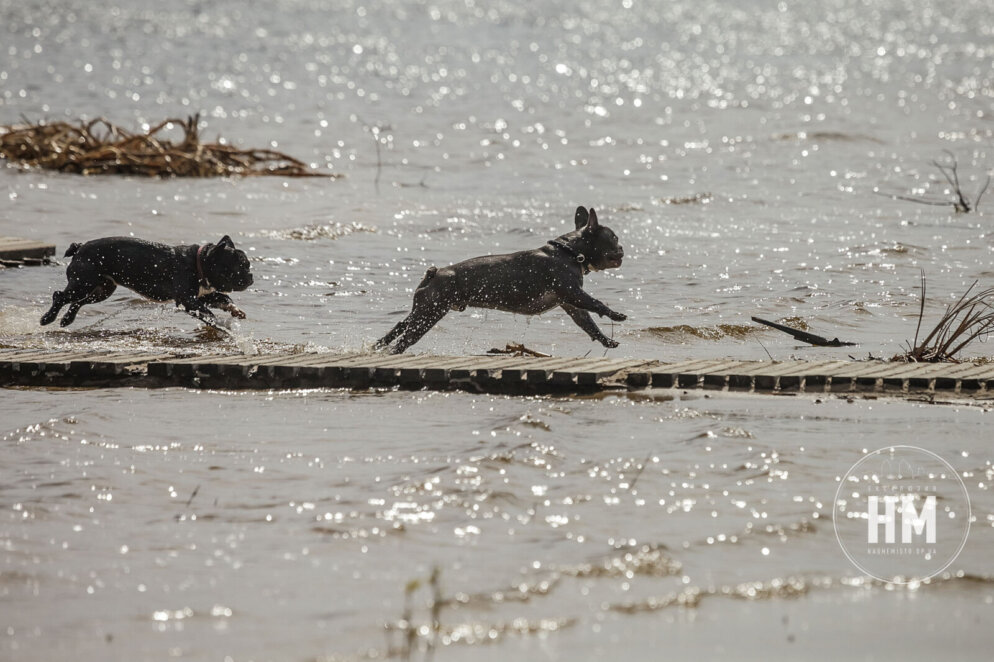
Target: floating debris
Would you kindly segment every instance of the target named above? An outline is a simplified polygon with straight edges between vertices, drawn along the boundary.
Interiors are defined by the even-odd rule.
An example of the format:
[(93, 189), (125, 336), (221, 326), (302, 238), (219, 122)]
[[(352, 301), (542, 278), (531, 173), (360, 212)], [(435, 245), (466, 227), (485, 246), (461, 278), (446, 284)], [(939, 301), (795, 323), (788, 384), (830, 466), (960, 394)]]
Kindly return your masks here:
[(709, 192), (702, 192), (690, 196), (678, 197), (666, 197), (659, 200), (660, 204), (673, 205), (696, 204), (705, 204), (710, 203), (713, 199), (713, 195)]
[(544, 358), (550, 357), (551, 355), (527, 348), (521, 343), (507, 343), (504, 349), (494, 348), (488, 350), (487, 354), (496, 355), (508, 355), (518, 357), (526, 356)]
[[(131, 133), (102, 118), (74, 124), (62, 121), (0, 126), (0, 157), (26, 168), (39, 168), (86, 175), (112, 174), (157, 177), (207, 177), (263, 175), (293, 177), (325, 177), (336, 178), (342, 175), (312, 170), (306, 163), (283, 153), (267, 149), (239, 149), (223, 143), (201, 143), (199, 135), (199, 113), (185, 119), (167, 119), (143, 133)], [(182, 141), (176, 142), (161, 137), (161, 133), (178, 126), (184, 133)]]
[(754, 327), (747, 325), (727, 324), (723, 323), (709, 326), (695, 326), (683, 324), (672, 326), (649, 327), (640, 330), (668, 341), (681, 341), (689, 336), (705, 340), (719, 340), (727, 337), (742, 339), (757, 331)]
[(815, 346), (828, 347), (856, 346), (856, 343), (840, 341), (837, 337), (831, 340), (821, 336), (756, 317), (751, 317), (753, 321), (787, 333), (796, 339), (810, 344)]

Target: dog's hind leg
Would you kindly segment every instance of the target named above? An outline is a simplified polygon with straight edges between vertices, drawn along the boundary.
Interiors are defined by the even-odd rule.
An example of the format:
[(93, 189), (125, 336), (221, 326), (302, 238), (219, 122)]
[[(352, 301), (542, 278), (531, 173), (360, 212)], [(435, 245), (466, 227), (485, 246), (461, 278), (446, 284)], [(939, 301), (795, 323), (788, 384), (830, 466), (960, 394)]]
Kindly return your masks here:
[[(414, 301), (412, 308), (412, 312), (403, 320), (398, 323), (384, 336), (377, 341), (374, 345), (374, 349), (381, 349), (387, 346), (403, 334), (405, 333), (410, 323), (426, 300), (431, 299), (433, 295), (429, 291), (425, 289), (438, 273), (438, 267), (432, 266), (426, 270), (426, 273), (415, 290)], [(395, 353), (399, 353), (404, 350), (402, 349)], [(423, 333), (418, 336), (419, 339)]]
[(381, 349), (387, 346), (391, 343), (406, 330), (410, 314), (405, 319), (397, 323), (386, 335), (381, 338), (374, 344), (374, 348)]
[(396, 345), (392, 348), (391, 353), (398, 354), (402, 353), (417, 342), (448, 313), (449, 307), (434, 303), (429, 307), (420, 309), (416, 306), (407, 320), (401, 322), (404, 326)]
[(106, 299), (112, 295), (116, 288), (116, 284), (112, 279), (104, 277), (102, 283), (81, 296), (77, 295), (78, 289), (75, 285), (72, 292), (67, 291), (63, 292), (63, 296), (71, 299), (67, 311), (60, 321), (60, 326), (65, 327), (71, 324), (75, 319), (78, 312), (83, 305), (100, 302)]
[[(435, 278), (432, 268), (423, 282), (428, 283), (415, 291), (411, 314), (397, 326), (401, 328), (398, 334), (399, 338), (391, 353), (400, 354), (418, 341), (454, 307), (460, 300), (451, 276)], [(392, 335), (397, 330), (396, 326), (388, 335)]]

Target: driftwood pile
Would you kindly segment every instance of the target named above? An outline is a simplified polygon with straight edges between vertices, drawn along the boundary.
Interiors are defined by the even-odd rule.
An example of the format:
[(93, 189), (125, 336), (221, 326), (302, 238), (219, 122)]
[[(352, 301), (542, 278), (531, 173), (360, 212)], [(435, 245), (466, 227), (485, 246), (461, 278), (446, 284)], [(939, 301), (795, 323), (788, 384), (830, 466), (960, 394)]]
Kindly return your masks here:
[[(207, 177), (265, 175), (292, 177), (335, 177), (339, 175), (313, 170), (305, 163), (283, 153), (267, 149), (239, 149), (223, 143), (202, 143), (198, 134), (199, 114), (185, 119), (167, 119), (143, 133), (132, 133), (101, 118), (75, 124), (63, 121), (32, 123), (0, 127), (0, 156), (15, 164), (30, 168), (40, 168), (87, 175), (110, 174), (158, 177)], [(183, 131), (183, 139), (176, 143), (160, 135), (176, 126)]]

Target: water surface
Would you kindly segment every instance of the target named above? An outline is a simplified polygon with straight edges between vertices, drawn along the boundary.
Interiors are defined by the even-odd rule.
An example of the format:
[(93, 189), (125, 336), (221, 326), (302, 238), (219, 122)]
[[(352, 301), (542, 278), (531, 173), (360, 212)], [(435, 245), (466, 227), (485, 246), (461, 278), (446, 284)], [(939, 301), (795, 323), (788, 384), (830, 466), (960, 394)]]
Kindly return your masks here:
[[(206, 334), (182, 312), (123, 293), (84, 309), (69, 329), (36, 325), (65, 274), (62, 266), (0, 271), (0, 345), (84, 350), (155, 349), (182, 352), (363, 351), (405, 314), (424, 269), (477, 255), (533, 248), (570, 229), (576, 205), (593, 206), (625, 244), (625, 266), (586, 278), (586, 289), (630, 320), (601, 327), (623, 344), (610, 352), (592, 343), (560, 312), (532, 318), (482, 311), (449, 314), (413, 351), (473, 355), (514, 341), (559, 356), (776, 359), (893, 356), (913, 334), (926, 271), (930, 320), (975, 280), (990, 280), (994, 238), (984, 204), (977, 215), (890, 199), (878, 193), (947, 198), (950, 188), (930, 161), (956, 157), (964, 190), (975, 195), (992, 166), (992, 26), (987, 2), (559, 2), (237, 2), (0, 0), (0, 122), (103, 116), (130, 129), (200, 112), (202, 137), (285, 151), (343, 179), (153, 180), (70, 176), (0, 167), (0, 233), (67, 243), (108, 235), (132, 235), (170, 243), (201, 243), (230, 234), (252, 257), (255, 286), (233, 298), (249, 317), (224, 334)], [(406, 585), (421, 581), (410, 597), (411, 623), (429, 624), (433, 567), (442, 601), (439, 659), (598, 659), (622, 649), (635, 658), (679, 655), (836, 658), (842, 640), (850, 657), (981, 658), (990, 647), (992, 480), (987, 411), (976, 406), (667, 393), (570, 399), (383, 392), (220, 393), (168, 390), (5, 390), (0, 408), (0, 623), (0, 657), (15, 659), (328, 659), (381, 656), (401, 647)], [(941, 454), (967, 479), (975, 520), (970, 540), (948, 576), (903, 590), (866, 582), (841, 554), (828, 518), (838, 478), (868, 450), (911, 442)], [(861, 344), (849, 349), (814, 349), (748, 321), (754, 314)], [(969, 355), (991, 355), (980, 342)]]

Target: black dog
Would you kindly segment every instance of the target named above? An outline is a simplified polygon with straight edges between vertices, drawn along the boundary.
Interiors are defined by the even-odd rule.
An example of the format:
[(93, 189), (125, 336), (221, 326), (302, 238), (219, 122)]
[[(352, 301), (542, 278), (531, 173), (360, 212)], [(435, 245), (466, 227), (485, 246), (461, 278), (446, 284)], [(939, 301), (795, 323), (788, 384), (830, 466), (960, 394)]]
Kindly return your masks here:
[(171, 246), (129, 237), (114, 237), (97, 239), (84, 244), (72, 243), (64, 255), (73, 258), (67, 269), (68, 286), (65, 290), (54, 292), (52, 306), (39, 322), (44, 326), (53, 322), (64, 305), (70, 306), (59, 323), (64, 327), (72, 323), (83, 305), (106, 300), (120, 284), (151, 300), (164, 302), (173, 300), (193, 316), (212, 326), (217, 325), (217, 319), (208, 306), (224, 310), (237, 318), (246, 318), (224, 292), (246, 290), (253, 282), (249, 261), (244, 251), (237, 250), (227, 234), (216, 244)]
[(617, 321), (625, 321), (626, 315), (615, 312), (583, 290), (583, 275), (592, 271), (621, 267), (624, 252), (615, 233), (599, 223), (594, 209), (587, 210), (581, 206), (575, 212), (576, 230), (549, 242), (540, 248), (511, 254), (478, 257), (444, 268), (430, 267), (414, 294), (411, 313), (375, 344), (378, 349), (397, 341), (391, 352), (400, 354), (416, 342), (451, 310), (463, 311), (468, 306), (486, 308), (521, 314), (539, 314), (559, 306), (593, 339), (608, 347), (617, 347), (618, 343), (604, 335), (590, 316), (590, 311)]

